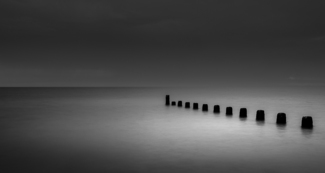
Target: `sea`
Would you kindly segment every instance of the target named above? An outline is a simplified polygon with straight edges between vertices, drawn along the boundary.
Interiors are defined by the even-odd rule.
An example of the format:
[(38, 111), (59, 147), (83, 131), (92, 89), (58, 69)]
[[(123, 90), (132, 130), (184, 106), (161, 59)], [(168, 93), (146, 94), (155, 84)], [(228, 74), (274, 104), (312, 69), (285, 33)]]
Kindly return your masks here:
[[(90, 173), (126, 172), (153, 173), (239, 173), (243, 172), (260, 173), (286, 173), (290, 172), (299, 173), (325, 173), (325, 86), (288, 86), (266, 87), (223, 87), (190, 88), (172, 87), (161, 88), (157, 87), (130, 87), (70, 88), (60, 87), (56, 88), (46, 87), (42, 88), (6, 87), (0, 88), (0, 172), (7, 173), (63, 173), (67, 172)], [(301, 129), (301, 121), (303, 116), (311, 116), (313, 120), (313, 129)], [(276, 125), (276, 117), (279, 112), (285, 113), (287, 117), (287, 125)], [(171, 101), (183, 101), (183, 107), (165, 105), (165, 95), (170, 95)], [(259, 122), (255, 120), (257, 110), (265, 110), (265, 122)], [(199, 110), (188, 109), (184, 108), (184, 102), (199, 103)], [(239, 118), (239, 108), (247, 108), (248, 113), (246, 119)], [(224, 110), (229, 106), (233, 108), (233, 115), (227, 117)], [(213, 105), (220, 105), (221, 113), (213, 113)], [(202, 112), (202, 104), (208, 104), (208, 112)]]

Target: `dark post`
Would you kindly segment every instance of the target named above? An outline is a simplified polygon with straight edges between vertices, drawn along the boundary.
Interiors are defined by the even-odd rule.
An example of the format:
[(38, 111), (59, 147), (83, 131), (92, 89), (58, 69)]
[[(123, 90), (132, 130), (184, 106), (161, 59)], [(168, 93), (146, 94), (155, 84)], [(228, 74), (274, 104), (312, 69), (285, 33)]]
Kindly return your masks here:
[(226, 110), (226, 115), (232, 115), (233, 114), (232, 107), (227, 107)]
[(198, 103), (193, 103), (193, 108), (194, 110), (198, 110), (199, 108), (199, 107)]
[(202, 107), (202, 111), (207, 112), (208, 110), (208, 104), (203, 104)]
[(242, 118), (247, 118), (247, 109), (245, 108), (241, 108), (240, 110), (239, 117)]
[(214, 113), (220, 113), (220, 106), (219, 105), (215, 105), (214, 108)]
[(256, 114), (256, 121), (264, 121), (265, 119), (265, 114), (264, 110), (258, 110)]
[(309, 129), (313, 128), (313, 120), (311, 116), (305, 116), (302, 118), (302, 122), (301, 127), (305, 129)]
[(277, 117), (276, 123), (280, 125), (285, 125), (286, 123), (286, 114), (284, 113), (279, 113), (278, 112)]
[(182, 101), (178, 101), (178, 107), (182, 107)]
[(186, 102), (185, 104), (185, 108), (190, 108), (190, 102)]
[(172, 101), (171, 105), (174, 106), (176, 106), (176, 102), (174, 101)]
[(165, 98), (166, 104), (165, 102), (166, 106), (168, 106), (170, 105), (170, 96), (168, 95), (167, 94)]

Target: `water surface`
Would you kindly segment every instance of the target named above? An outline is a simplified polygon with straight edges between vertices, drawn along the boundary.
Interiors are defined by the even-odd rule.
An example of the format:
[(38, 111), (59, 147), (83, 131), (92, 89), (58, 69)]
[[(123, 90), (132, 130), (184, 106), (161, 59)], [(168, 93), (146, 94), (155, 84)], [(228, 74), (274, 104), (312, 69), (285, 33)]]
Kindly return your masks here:
[[(149, 172), (278, 172), (325, 172), (325, 167), (323, 163), (325, 159), (325, 88), (319, 87), (246, 88), (232, 88), (221, 87), (217, 88), (0, 88), (0, 129), (1, 139), (0, 143), (1, 163), (1, 169), (7, 172), (106, 172), (110, 171)], [(205, 103), (209, 105), (209, 112), (196, 111), (189, 109), (174, 107), (168, 107), (164, 105), (164, 98), (166, 94), (171, 94), (171, 100), (197, 102), (201, 105)], [(302, 116), (313, 116), (315, 126), (313, 130), (301, 130), (300, 125)], [(277, 126), (275, 122), (277, 112), (285, 112), (287, 116), (287, 126)], [(265, 123), (258, 123), (254, 120), (257, 109), (263, 109), (266, 113)], [(239, 119), (239, 110), (242, 106), (248, 109), (248, 119)], [(222, 113), (218, 114), (211, 113), (213, 104), (220, 104)], [(232, 106), (234, 110), (233, 116), (225, 116), (225, 110), (226, 106)]]

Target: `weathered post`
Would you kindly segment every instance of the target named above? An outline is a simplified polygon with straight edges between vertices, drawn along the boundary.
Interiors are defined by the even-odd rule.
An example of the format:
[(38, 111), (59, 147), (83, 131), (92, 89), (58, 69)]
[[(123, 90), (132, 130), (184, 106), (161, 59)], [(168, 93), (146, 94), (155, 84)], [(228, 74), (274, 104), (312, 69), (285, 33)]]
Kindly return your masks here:
[(212, 112), (216, 113), (220, 113), (220, 106), (218, 105), (214, 105), (214, 111)]
[(193, 103), (193, 108), (194, 110), (198, 110), (199, 108), (199, 107), (198, 103)]
[(301, 127), (305, 129), (312, 129), (313, 127), (313, 120), (311, 116), (305, 116), (302, 118), (302, 122)]
[(256, 121), (264, 121), (265, 119), (265, 114), (264, 110), (258, 110), (256, 114)]
[(168, 106), (170, 105), (170, 96), (168, 95), (166, 95), (165, 100), (165, 105)]
[(247, 118), (247, 109), (245, 108), (241, 108), (240, 110), (239, 117), (242, 118)]
[(207, 112), (208, 110), (208, 104), (203, 104), (202, 107), (202, 111)]
[(186, 102), (185, 104), (185, 108), (190, 108), (190, 102)]
[(178, 101), (178, 107), (182, 107), (182, 101)]
[(176, 102), (174, 101), (172, 101), (171, 105), (174, 106), (176, 106)]
[(277, 116), (276, 124), (281, 125), (285, 125), (286, 123), (286, 114), (284, 113), (278, 113)]
[(226, 110), (226, 115), (232, 115), (233, 114), (232, 107), (227, 107)]

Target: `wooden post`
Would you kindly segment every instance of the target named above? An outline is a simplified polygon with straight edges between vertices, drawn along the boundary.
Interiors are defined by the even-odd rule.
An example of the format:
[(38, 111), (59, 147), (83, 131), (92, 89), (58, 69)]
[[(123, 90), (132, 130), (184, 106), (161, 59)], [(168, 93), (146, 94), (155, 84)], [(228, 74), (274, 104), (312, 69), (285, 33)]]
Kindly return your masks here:
[(166, 106), (169, 106), (170, 104), (170, 97), (171, 96), (167, 95), (166, 94), (165, 101)]
[(214, 105), (214, 111), (212, 112), (216, 113), (220, 113), (220, 106), (218, 105)]
[(178, 101), (178, 107), (182, 107), (182, 101)]
[(202, 111), (207, 112), (208, 110), (208, 104), (203, 104), (202, 107)]
[(242, 118), (247, 118), (247, 109), (245, 108), (241, 108), (240, 110), (239, 117)]
[(302, 122), (301, 127), (305, 129), (309, 129), (313, 128), (313, 120), (311, 116), (305, 116), (302, 118)]
[(227, 107), (226, 110), (226, 115), (232, 115), (233, 114), (232, 107)]
[(186, 102), (185, 104), (185, 108), (190, 108), (190, 102)]
[(198, 110), (199, 108), (199, 107), (198, 103), (193, 103), (193, 108), (194, 110)]
[(284, 113), (278, 113), (277, 116), (276, 124), (283, 125), (287, 124), (286, 123), (286, 114)]
[(265, 114), (264, 110), (258, 110), (256, 114), (256, 121), (265, 121)]

